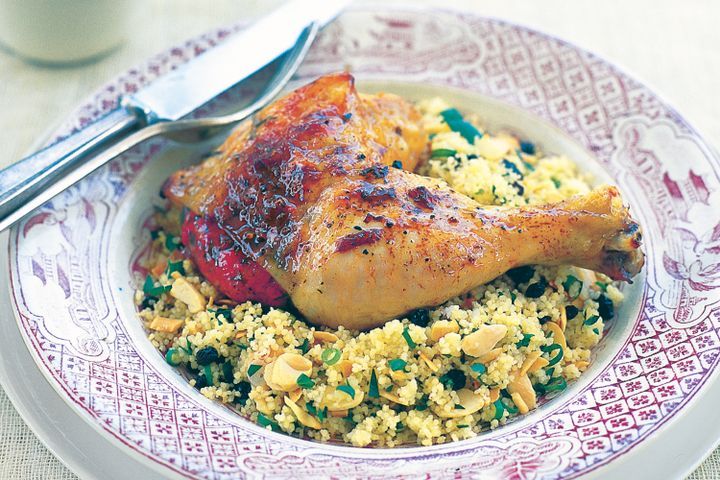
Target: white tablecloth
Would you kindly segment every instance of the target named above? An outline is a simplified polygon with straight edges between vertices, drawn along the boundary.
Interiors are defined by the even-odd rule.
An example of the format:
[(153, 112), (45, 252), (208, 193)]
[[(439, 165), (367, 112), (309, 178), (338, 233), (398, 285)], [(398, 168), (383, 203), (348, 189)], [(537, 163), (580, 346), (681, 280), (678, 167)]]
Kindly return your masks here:
[[(720, 136), (720, 48), (720, 2), (709, 0), (547, 0), (539, 1), (517, 0), (414, 0), (414, 4), (434, 4), (471, 10), (487, 15), (504, 18), (549, 32), (602, 55), (653, 87), (685, 116), (717, 147)], [(210, 2), (187, 0), (148, 0), (143, 2), (145, 10), (137, 16), (131, 36), (122, 48), (97, 63), (72, 69), (46, 68), (29, 65), (0, 50), (0, 168), (20, 158), (75, 106), (103, 82), (155, 53), (209, 29), (256, 16), (273, 8), (282, 0), (214, 0)], [(45, 449), (25, 425), (0, 388), (0, 479), (71, 479), (76, 477)], [(692, 480), (720, 478), (720, 448), (691, 475)]]

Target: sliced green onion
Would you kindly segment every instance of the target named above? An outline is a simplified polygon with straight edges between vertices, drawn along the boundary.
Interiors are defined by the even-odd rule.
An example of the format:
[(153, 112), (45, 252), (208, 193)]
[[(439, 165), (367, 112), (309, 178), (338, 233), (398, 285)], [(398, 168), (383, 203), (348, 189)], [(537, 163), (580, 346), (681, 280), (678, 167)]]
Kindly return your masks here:
[(214, 381), (211, 366), (210, 364), (204, 366), (203, 370), (206, 380), (207, 385), (210, 386), (214, 385)]
[(596, 285), (604, 292), (608, 291), (607, 290), (608, 284), (598, 281), (596, 281), (595, 284)]
[(482, 137), (482, 134), (471, 124), (463, 119), (462, 115), (455, 109), (451, 108), (443, 111), (440, 114), (445, 122), (450, 128), (451, 130), (459, 133), (468, 143), (473, 144), (476, 137)]
[(181, 244), (180, 239), (177, 237), (170, 235), (166, 235), (165, 245), (166, 247), (169, 251), (173, 251), (177, 249)]
[(315, 406), (312, 402), (308, 401), (307, 403), (306, 401), (306, 409), (311, 415), (316, 416), (318, 415), (318, 412)]
[(429, 395), (425, 394), (424, 394), (417, 403), (415, 409), (415, 410), (419, 411), (423, 411), (427, 409), (428, 407), (427, 403), (429, 399)]
[(470, 366), (471, 370), (481, 375), (485, 373), (486, 373), (487, 369), (485, 365), (481, 363), (475, 363)]
[(234, 371), (231, 363), (229, 362), (225, 362), (222, 366), (223, 377), (225, 382), (228, 383), (233, 384), (234, 382)]
[(493, 418), (496, 420), (500, 420), (503, 416), (505, 411), (505, 406), (501, 399), (497, 399), (493, 404), (495, 408), (495, 413)]
[(527, 347), (529, 344), (531, 340), (534, 335), (532, 334), (523, 334), (523, 338), (519, 341), (515, 343), (518, 348), (523, 347)]
[(258, 412), (257, 423), (263, 427), (267, 427), (270, 426), (273, 431), (279, 432), (280, 428), (278, 424), (274, 421), (267, 417), (263, 414)]
[(541, 349), (542, 351), (551, 355), (554, 351), (558, 353), (549, 360), (548, 366), (551, 367), (555, 365), (563, 359), (564, 353), (562, 346), (556, 343), (554, 343), (548, 346), (542, 346)]
[(305, 389), (309, 389), (314, 387), (315, 383), (310, 377), (303, 373), (301, 373), (298, 377), (296, 381), (297, 385), (302, 388)]
[(456, 155), (457, 155), (457, 151), (452, 149), (448, 149), (440, 148), (442, 149), (438, 149), (432, 150), (431, 154), (431, 158), (441, 158), (452, 157)]
[(166, 362), (172, 366), (177, 366), (181, 363), (175, 360), (175, 357), (178, 352), (178, 348), (171, 348), (169, 349), (168, 349), (165, 356)]
[[(565, 291), (571, 299), (575, 299), (580, 295), (582, 288), (582, 283), (579, 279), (572, 275), (568, 275), (566, 279), (562, 284)], [(574, 285), (579, 285), (577, 290), (577, 294), (573, 295), (572, 296), (571, 289)]]
[(185, 275), (185, 271), (183, 266), (183, 262), (181, 259), (180, 261), (174, 262), (168, 261), (167, 267), (166, 269), (166, 273), (169, 277), (172, 273), (177, 272), (178, 272), (182, 275)]
[(258, 371), (263, 367), (260, 365), (255, 364), (251, 364), (248, 368), (247, 372), (247, 376), (250, 377), (251, 377)]
[(510, 415), (514, 415), (518, 413), (518, 411), (519, 411), (517, 407), (509, 406), (511, 405), (504, 404), (506, 409)]
[(217, 320), (220, 321), (220, 317), (221, 315), (226, 319), (224, 320), (228, 321), (232, 320), (232, 313), (233, 309), (229, 308), (218, 308), (216, 309), (209, 309), (208, 311), (215, 314)]
[(300, 349), (303, 354), (307, 353), (309, 350), (309, 339), (307, 338), (305, 338), (303, 342), (300, 346)]
[(597, 335), (600, 335), (600, 332), (598, 328), (594, 328), (592, 331)]
[(589, 317), (583, 322), (584, 325), (589, 326), (593, 325), (599, 321), (600, 317), (598, 315), (594, 315)]
[(564, 390), (567, 386), (567, 382), (566, 382), (565, 378), (560, 376), (561, 377), (555, 377), (550, 380), (545, 386), (545, 390), (548, 392), (556, 391), (560, 391)]
[(394, 385), (391, 384), (386, 387), (385, 386), (385, 391), (387, 392), (391, 392), (393, 390), (394, 386)]
[(388, 363), (392, 371), (396, 371), (404, 369), (407, 363), (406, 361), (398, 358), (389, 361)]
[(351, 397), (353, 400), (355, 396), (355, 389), (351, 386), (348, 384), (338, 386), (336, 389), (345, 393)]
[(411, 349), (414, 349), (417, 345), (413, 340), (410, 335), (408, 327), (406, 326), (403, 331), (402, 335), (404, 338), (406, 342)]
[(335, 348), (327, 348), (321, 353), (321, 358), (324, 363), (328, 365), (333, 365), (337, 363), (340, 359), (343, 353), (339, 349)]
[(189, 338), (186, 337), (186, 347), (185, 349), (189, 356), (190, 355), (192, 354), (192, 345), (189, 339)]
[(463, 424), (461, 425), (457, 425), (458, 428), (468, 428), (469, 426), (470, 425)]
[(369, 386), (368, 396), (371, 398), (379, 398), (379, 389), (377, 377), (375, 371), (376, 370), (372, 370), (370, 379)]
[(551, 181), (552, 181), (555, 187), (555, 188), (559, 189), (560, 188), (562, 184), (561, 181), (554, 177), (551, 177)]
[(163, 293), (167, 292), (171, 289), (170, 285), (165, 286), (159, 285), (161, 286), (156, 286), (154, 281), (150, 275), (147, 275), (146, 279), (143, 285), (143, 292), (147, 295), (158, 297)]

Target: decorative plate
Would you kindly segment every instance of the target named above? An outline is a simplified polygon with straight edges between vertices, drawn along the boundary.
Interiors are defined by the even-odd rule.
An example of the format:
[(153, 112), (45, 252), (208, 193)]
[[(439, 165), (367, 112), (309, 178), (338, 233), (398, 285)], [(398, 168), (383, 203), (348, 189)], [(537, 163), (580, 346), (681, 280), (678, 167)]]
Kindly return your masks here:
[[(9, 234), (9, 279), (11, 302), (24, 338), (41, 371), (73, 410), (119, 447), (121, 453), (147, 462), (167, 475), (214, 479), (249, 477), (397, 477), (570, 478), (606, 472), (669, 429), (710, 386), (720, 353), (720, 161), (693, 129), (651, 91), (606, 62), (571, 45), (529, 29), (465, 13), (436, 10), (372, 10), (367, 7), (348, 11), (321, 34), (295, 81), (295, 86), (324, 73), (348, 68), (358, 77), (360, 88), (396, 91), (412, 98), (437, 94), (478, 113), (489, 125), (507, 127), (538, 141), (545, 151), (566, 153), (596, 174), (617, 184), (645, 230), (646, 274), (631, 287), (611, 331), (596, 350), (593, 367), (561, 395), (524, 418), (470, 440), (429, 447), (366, 449), (310, 442), (266, 431), (194, 391), (148, 343), (133, 304), (132, 260), (146, 240), (141, 229), (165, 177), (176, 168), (198, 159), (210, 146), (177, 146), (161, 139), (142, 144), (31, 215)], [(119, 94), (130, 92), (222, 41), (232, 31), (223, 30), (192, 40), (115, 79), (72, 115), (55, 136), (65, 136), (116, 105)], [(204, 109), (206, 114), (223, 108), (247, 94), (246, 86)]]

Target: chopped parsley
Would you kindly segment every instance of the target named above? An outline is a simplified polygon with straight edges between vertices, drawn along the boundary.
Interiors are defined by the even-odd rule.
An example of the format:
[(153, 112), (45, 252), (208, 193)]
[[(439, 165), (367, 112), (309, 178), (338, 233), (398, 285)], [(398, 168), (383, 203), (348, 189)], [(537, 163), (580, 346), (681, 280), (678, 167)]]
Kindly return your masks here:
[(402, 335), (409, 347), (412, 349), (416, 348), (417, 345), (413, 340), (409, 332), (409, 330), (407, 326), (405, 326)]
[(370, 379), (369, 386), (368, 396), (371, 398), (379, 398), (379, 389), (377, 377), (375, 371), (376, 370), (372, 370)]
[(351, 399), (354, 399), (355, 395), (355, 390), (348, 382), (347, 384), (338, 386), (335, 390), (341, 391), (345, 393), (351, 397)]
[(391, 359), (388, 363), (392, 371), (396, 371), (403, 370), (407, 364), (407, 362), (406, 361), (399, 358)]
[(254, 364), (252, 364), (248, 367), (247, 374), (248, 377), (252, 377), (255, 373), (263, 367), (260, 365)]
[(515, 344), (518, 348), (523, 347), (527, 347), (529, 344), (534, 334), (523, 334), (523, 338)]
[(309, 389), (314, 387), (315, 383), (310, 377), (303, 373), (301, 373), (298, 377), (296, 381), (297, 385), (302, 388), (305, 389)]

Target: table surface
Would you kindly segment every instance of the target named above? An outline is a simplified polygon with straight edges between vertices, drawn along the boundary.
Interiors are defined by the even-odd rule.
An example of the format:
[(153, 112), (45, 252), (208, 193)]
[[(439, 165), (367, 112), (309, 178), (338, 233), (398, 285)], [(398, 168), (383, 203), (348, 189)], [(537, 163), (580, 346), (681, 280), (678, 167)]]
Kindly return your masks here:
[[(413, 4), (433, 4), (464, 9), (521, 23), (567, 39), (608, 59), (650, 86), (686, 117), (717, 148), (720, 135), (720, 97), (716, 90), (720, 80), (720, 34), (716, 20), (720, 15), (720, 2), (705, 0), (682, 2), (674, 0), (572, 0), (545, 0), (541, 2), (518, 0), (414, 0)], [(189, 0), (150, 0), (143, 2), (143, 10), (135, 15), (132, 35), (121, 48), (96, 63), (74, 68), (49, 68), (27, 64), (0, 49), (0, 168), (20, 158), (87, 96), (107, 80), (158, 52), (211, 29), (258, 16), (280, 4), (282, 0), (213, 0), (211, 9), (208, 3)], [(0, 479), (72, 479), (76, 477), (47, 450), (28, 429), (0, 388)], [(688, 478), (694, 480), (720, 478), (720, 448)]]

